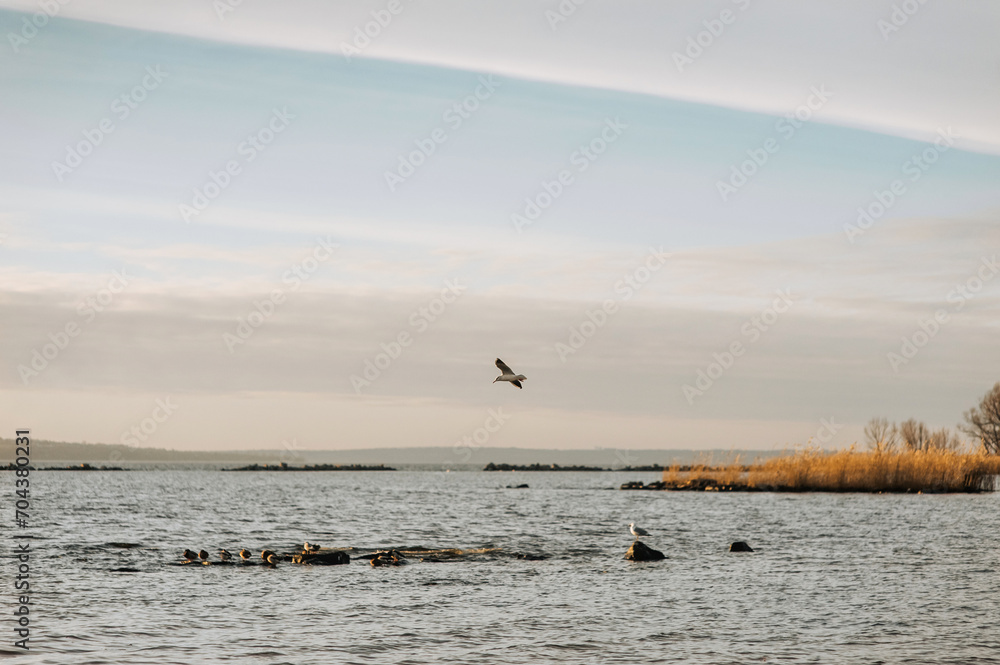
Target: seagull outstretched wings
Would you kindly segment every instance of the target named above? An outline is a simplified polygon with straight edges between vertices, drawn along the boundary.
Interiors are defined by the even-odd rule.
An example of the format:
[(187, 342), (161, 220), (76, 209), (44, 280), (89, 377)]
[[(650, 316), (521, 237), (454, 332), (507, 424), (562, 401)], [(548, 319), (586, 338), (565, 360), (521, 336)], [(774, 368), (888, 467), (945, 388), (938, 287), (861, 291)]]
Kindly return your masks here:
[(501, 359), (497, 358), (496, 361), (496, 365), (502, 373), (500, 377), (498, 377), (493, 381), (506, 381), (511, 383), (520, 389), (522, 388), (521, 381), (526, 381), (526, 376), (514, 373), (509, 366), (504, 363)]

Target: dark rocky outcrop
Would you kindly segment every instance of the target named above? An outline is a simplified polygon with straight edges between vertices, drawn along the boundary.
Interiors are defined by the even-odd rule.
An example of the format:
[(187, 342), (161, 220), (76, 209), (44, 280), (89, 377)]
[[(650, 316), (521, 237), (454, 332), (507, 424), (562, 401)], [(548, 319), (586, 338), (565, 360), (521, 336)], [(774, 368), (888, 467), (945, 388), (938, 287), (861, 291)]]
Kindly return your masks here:
[(629, 481), (621, 485), (619, 489), (626, 490), (660, 490), (669, 489), (667, 484), (663, 481), (655, 481), (645, 484), (641, 481)]
[(731, 544), (729, 551), (732, 552), (752, 552), (754, 551), (746, 542), (742, 541), (736, 541)]
[(514, 554), (515, 558), (522, 560), (531, 561), (540, 561), (548, 559), (548, 555), (540, 554), (535, 554), (519, 552)]
[(635, 541), (626, 553), (624, 558), (631, 561), (655, 561), (665, 559), (665, 555), (660, 551), (650, 548), (640, 541)]
[(511, 489), (520, 489), (525, 488), (525, 489), (529, 488), (529, 485), (525, 483), (521, 483), (523, 484), (513, 485), (507, 485), (506, 488)]

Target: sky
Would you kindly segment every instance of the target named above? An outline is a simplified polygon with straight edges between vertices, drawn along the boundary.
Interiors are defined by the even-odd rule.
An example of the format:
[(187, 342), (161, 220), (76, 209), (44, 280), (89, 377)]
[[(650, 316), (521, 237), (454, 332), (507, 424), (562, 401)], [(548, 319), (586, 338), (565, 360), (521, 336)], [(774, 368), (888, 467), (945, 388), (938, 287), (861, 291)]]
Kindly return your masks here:
[[(915, 4), (908, 15), (891, 1), (584, 2), (404, 0), (344, 3), (202, 0), (67, 3), (50, 18), (36, 2), (0, 0), (0, 421), (43, 438), (197, 450), (251, 448), (339, 449), (414, 445), (616, 449), (838, 447), (861, 441), (863, 424), (874, 415), (952, 427), (999, 378), (1000, 228), (1000, 43), (994, 38), (1000, 7), (988, 2)], [(496, 356), (527, 376), (523, 391), (494, 381)]]

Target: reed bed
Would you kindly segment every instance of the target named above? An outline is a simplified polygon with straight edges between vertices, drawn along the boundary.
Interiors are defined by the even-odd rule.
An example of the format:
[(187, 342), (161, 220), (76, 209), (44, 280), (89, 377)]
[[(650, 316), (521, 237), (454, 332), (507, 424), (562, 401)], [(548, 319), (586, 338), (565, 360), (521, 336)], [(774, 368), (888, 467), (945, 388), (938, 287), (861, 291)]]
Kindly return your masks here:
[(679, 488), (686, 484), (703, 484), (706, 479), (721, 488), (786, 491), (871, 492), (977, 492), (994, 490), (997, 477), (1000, 473), (1000, 456), (987, 454), (983, 451), (938, 450), (886, 452), (864, 452), (851, 449), (831, 452), (815, 448), (807, 448), (790, 452), (786, 455), (756, 462), (748, 466), (735, 459), (723, 464), (715, 464), (709, 459), (692, 466), (691, 471), (681, 471), (675, 466), (664, 470), (663, 481), (672, 487)]

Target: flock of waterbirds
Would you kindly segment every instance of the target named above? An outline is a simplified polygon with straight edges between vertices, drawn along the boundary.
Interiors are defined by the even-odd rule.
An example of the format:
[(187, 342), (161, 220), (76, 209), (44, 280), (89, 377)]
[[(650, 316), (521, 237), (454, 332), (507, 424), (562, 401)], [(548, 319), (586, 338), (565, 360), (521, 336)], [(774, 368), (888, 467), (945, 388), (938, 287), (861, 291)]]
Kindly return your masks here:
[[(295, 555), (281, 555), (270, 549), (263, 549), (260, 553), (261, 564), (274, 568), (282, 561), (290, 561), (294, 563), (312, 563), (327, 564), (350, 563), (351, 557), (341, 548), (328, 549), (324, 553), (319, 545), (306, 541)], [(483, 552), (490, 549), (468, 550), (447, 549), (443, 550), (429, 550), (425, 548), (418, 548), (399, 550), (392, 548), (377, 550), (371, 554), (362, 555), (356, 558), (368, 559), (372, 566), (392, 566), (405, 564), (407, 556), (420, 555), (422, 561), (441, 561), (437, 557), (442, 555), (450, 557), (460, 555), (464, 552)], [(214, 561), (207, 550), (194, 551), (186, 548), (182, 555), (181, 564), (224, 565), (233, 565), (239, 563), (246, 565), (257, 565), (257, 555), (245, 548), (239, 550), (237, 561), (228, 549), (219, 549), (218, 560)], [(649, 532), (632, 522), (628, 526), (629, 531), (635, 538), (636, 543), (644, 536), (648, 536)], [(547, 557), (541, 557), (517, 554), (518, 558), (533, 560)], [(751, 549), (738, 549), (743, 543), (736, 543), (732, 551), (754, 551)]]
[[(185, 563), (198, 562), (209, 566), (212, 562), (210, 553), (203, 549), (196, 553), (189, 549), (185, 549), (182, 555)], [(277, 553), (269, 549), (263, 549), (260, 554), (261, 560), (268, 565), (274, 567), (279, 563), (280, 559)], [(233, 554), (224, 548), (219, 550), (219, 563), (233, 563)], [(249, 550), (244, 548), (239, 551), (238, 555), (242, 562), (251, 563), (256, 556)], [(319, 545), (304, 542), (302, 553), (315, 553), (321, 549)]]

